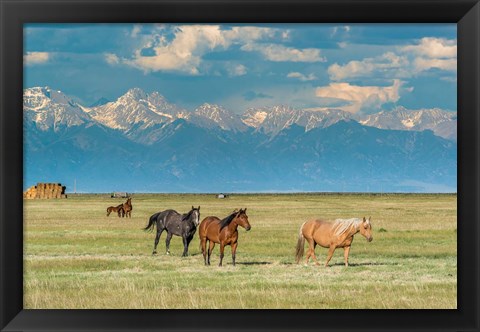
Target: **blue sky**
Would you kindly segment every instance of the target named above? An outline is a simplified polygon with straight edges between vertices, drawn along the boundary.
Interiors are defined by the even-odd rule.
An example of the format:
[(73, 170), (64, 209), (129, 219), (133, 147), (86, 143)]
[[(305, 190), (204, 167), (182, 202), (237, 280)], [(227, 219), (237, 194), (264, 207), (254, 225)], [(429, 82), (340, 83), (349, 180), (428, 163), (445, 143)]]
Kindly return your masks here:
[(24, 29), (24, 87), (47, 86), (79, 98), (79, 102), (88, 105), (103, 97), (113, 101), (132, 87), (139, 87), (147, 92), (158, 91), (171, 102), (192, 110), (204, 102), (217, 103), (235, 112), (241, 112), (248, 108), (284, 104), (300, 108), (314, 108), (337, 107), (353, 113), (372, 113), (400, 106), (410, 109), (433, 108), (456, 111), (456, 77), (457, 45), (455, 24), (350, 24), (346, 25), (324, 24), (224, 24), (220, 25), (170, 24), (27, 24)]

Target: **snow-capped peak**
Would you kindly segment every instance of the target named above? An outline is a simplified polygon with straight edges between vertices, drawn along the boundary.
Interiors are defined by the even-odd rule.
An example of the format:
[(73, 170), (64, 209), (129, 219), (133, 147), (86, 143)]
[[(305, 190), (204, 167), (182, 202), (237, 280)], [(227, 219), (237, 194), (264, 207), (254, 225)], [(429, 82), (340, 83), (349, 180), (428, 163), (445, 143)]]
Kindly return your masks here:
[(321, 111), (317, 109), (297, 109), (284, 105), (276, 105), (278, 106), (254, 108), (247, 109), (242, 118), (243, 123), (258, 130), (262, 130), (267, 133), (275, 134), (288, 127), (294, 124), (304, 127), (306, 131), (319, 127), (327, 127), (341, 120), (352, 118), (349, 113), (336, 109), (322, 109)]
[(244, 131), (246, 127), (241, 120), (239, 116), (228, 110), (219, 105), (214, 104), (204, 103), (196, 109), (192, 115), (191, 114), (190, 120), (199, 125), (209, 128), (215, 127), (219, 127), (224, 130)]
[(90, 113), (94, 119), (108, 127), (124, 131), (128, 131), (134, 126), (138, 125), (142, 128), (150, 127), (154, 125), (172, 121), (176, 118), (178, 114), (183, 114), (184, 110), (177, 107), (176, 105), (168, 103), (164, 97), (157, 92), (149, 94), (138, 88), (132, 88), (115, 101), (93, 108)]
[(75, 102), (69, 97), (60, 91), (52, 89), (48, 87), (34, 87), (32, 88), (24, 89), (24, 96), (23, 103), (24, 115), (27, 121), (34, 121), (38, 129), (45, 130), (52, 129), (57, 132), (61, 127), (68, 127), (80, 125), (91, 121), (90, 116), (84, 111), (82, 107)]
[(451, 112), (443, 110), (437, 108), (429, 109), (409, 110), (403, 107), (398, 107), (390, 111), (383, 111), (360, 118), (359, 121), (362, 125), (371, 126), (383, 129), (406, 130), (413, 130), (417, 131), (428, 130), (432, 130), (436, 135), (450, 139), (456, 139), (457, 129), (456, 112)]

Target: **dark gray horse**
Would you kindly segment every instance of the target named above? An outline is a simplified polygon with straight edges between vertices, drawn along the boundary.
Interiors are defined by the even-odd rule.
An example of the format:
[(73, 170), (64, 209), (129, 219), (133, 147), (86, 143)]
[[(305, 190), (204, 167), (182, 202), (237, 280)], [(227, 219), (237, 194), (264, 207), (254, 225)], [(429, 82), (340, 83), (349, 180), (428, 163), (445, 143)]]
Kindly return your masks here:
[(149, 224), (144, 228), (145, 232), (147, 230), (153, 231), (154, 227), (157, 226), (157, 231), (155, 239), (154, 248), (152, 255), (157, 253), (156, 249), (161, 235), (164, 230), (167, 230), (166, 245), (166, 253), (170, 255), (169, 247), (171, 239), (173, 235), (181, 236), (183, 240), (184, 249), (182, 257), (188, 256), (188, 247), (196, 231), (200, 218), (200, 205), (197, 209), (192, 206), (192, 208), (187, 214), (181, 214), (174, 210), (167, 210), (156, 213), (150, 217)]

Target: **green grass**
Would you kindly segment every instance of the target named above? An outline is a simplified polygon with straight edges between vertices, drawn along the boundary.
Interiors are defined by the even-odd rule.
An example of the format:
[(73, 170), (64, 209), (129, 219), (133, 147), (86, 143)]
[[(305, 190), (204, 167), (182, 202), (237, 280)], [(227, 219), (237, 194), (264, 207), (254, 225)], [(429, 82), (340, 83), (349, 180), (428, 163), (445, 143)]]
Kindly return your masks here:
[[(41, 308), (326, 308), (457, 308), (457, 195), (315, 195), (311, 194), (279, 195), (233, 195), (227, 199), (217, 199), (212, 195), (137, 195), (133, 199), (132, 219), (106, 217), (106, 208), (122, 201), (105, 195), (76, 195), (64, 200), (25, 200), (24, 217), (25, 222), (24, 245), (24, 308)], [(160, 239), (157, 256), (152, 256), (154, 234), (141, 231), (153, 213), (170, 208), (186, 213), (193, 206), (201, 205), (201, 219), (209, 215), (224, 217), (235, 208), (246, 208), (252, 231), (240, 230), (236, 267), (231, 266), (230, 246), (226, 248), (223, 268), (218, 266), (218, 244), (212, 256), (212, 266), (204, 266), (197, 233), (189, 248), (190, 257), (180, 258), (183, 248), (180, 237), (172, 237), (170, 256), (165, 255), (165, 232)], [(374, 241), (369, 243), (358, 233), (352, 245), (349, 268), (343, 266), (343, 249), (336, 251), (329, 268), (294, 263), (294, 253), (299, 226), (310, 217), (332, 218), (372, 216)], [(317, 247), (316, 254), (320, 262), (324, 262), (327, 249)]]

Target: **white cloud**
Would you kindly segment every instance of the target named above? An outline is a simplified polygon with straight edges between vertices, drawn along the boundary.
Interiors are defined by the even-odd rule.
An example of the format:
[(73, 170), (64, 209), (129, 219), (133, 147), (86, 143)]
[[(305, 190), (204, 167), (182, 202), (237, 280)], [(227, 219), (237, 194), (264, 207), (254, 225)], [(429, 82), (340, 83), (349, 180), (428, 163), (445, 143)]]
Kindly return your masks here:
[(338, 33), (342, 32), (346, 34), (348, 34), (350, 32), (351, 28), (350, 26), (336, 26), (332, 28), (331, 38), (332, 37), (334, 37)]
[(134, 25), (134, 26), (132, 30), (130, 35), (132, 38), (136, 38), (141, 31), (141, 26), (139, 25)]
[[(316, 97), (340, 100), (347, 103), (347, 105), (338, 107), (348, 112), (356, 113), (364, 108), (379, 109), (385, 103), (398, 101), (400, 97), (400, 89), (404, 83), (399, 80), (394, 80), (392, 85), (384, 87), (374, 86), (358, 86), (347, 83), (332, 83), (328, 86), (322, 87), (318, 87), (315, 91)], [(407, 88), (407, 91), (412, 91), (412, 88)]]
[(431, 69), (431, 68), (435, 68), (447, 71), (456, 71), (457, 69), (457, 59), (440, 59), (422, 58), (420, 57), (415, 59), (414, 63), (415, 67), (415, 69), (419, 72)]
[(27, 65), (42, 64), (47, 62), (47, 61), (51, 59), (51, 53), (45, 52), (28, 52), (23, 56), (24, 64)]
[[(132, 58), (128, 59), (121, 59), (121, 63), (136, 67), (146, 72), (153, 71), (178, 71), (193, 75), (200, 74), (200, 66), (204, 55), (213, 51), (224, 50), (235, 44), (242, 44), (267, 38), (272, 38), (278, 35), (281, 31), (277, 29), (257, 27), (234, 27), (225, 30), (219, 25), (182, 25), (175, 28), (172, 33), (174, 37), (169, 41), (163, 34), (165, 27), (159, 26), (157, 31), (146, 37), (142, 48), (136, 50)], [(241, 75), (247, 68), (237, 66), (236, 74)], [(141, 52), (145, 49), (149, 49), (153, 54), (146, 55)]]
[(376, 57), (366, 58), (360, 61), (351, 61), (344, 65), (343, 66), (336, 63), (332, 65), (328, 68), (328, 72), (332, 80), (339, 81), (346, 79), (370, 76), (377, 72), (389, 73), (396, 77), (400, 77), (405, 75), (400, 75), (409, 64), (407, 57), (397, 55), (392, 52), (388, 52)]
[(321, 50), (314, 48), (298, 49), (289, 47), (279, 44), (269, 44), (249, 43), (242, 46), (241, 50), (249, 52), (253, 51), (258, 52), (264, 56), (266, 60), (277, 62), (326, 62), (327, 60), (325, 56), (321, 56)]
[[(203, 74), (207, 66), (204, 62), (204, 56), (209, 53), (226, 50), (235, 45), (239, 45), (244, 52), (260, 52), (268, 61), (315, 62), (323, 62), (327, 59), (321, 55), (319, 49), (310, 48), (302, 49), (297, 49), (279, 44), (265, 43), (269, 41), (284, 41), (290, 39), (290, 30), (265, 27), (241, 26), (230, 27), (226, 29), (219, 25), (200, 25), (158, 26), (148, 35), (143, 34), (139, 39), (140, 44), (129, 58), (119, 58), (118, 55), (108, 54), (105, 59), (110, 64), (116, 64), (120, 63), (135, 67), (145, 72), (158, 71), (177, 71), (192, 75)], [(246, 67), (237, 65), (236, 72), (230, 68), (229, 73), (232, 77), (246, 74)], [(140, 32), (140, 27), (135, 26), (130, 34), (132, 38), (137, 36)]]
[(110, 53), (105, 53), (104, 56), (106, 62), (111, 65), (115, 65), (120, 63), (120, 60), (118, 56), (114, 54)]
[(369, 78), (373, 76), (393, 79), (406, 78), (417, 75), (424, 71), (434, 68), (445, 71), (456, 71), (457, 63), (456, 55), (457, 51), (456, 40), (426, 37), (418, 41), (416, 44), (404, 46), (396, 46), (393, 51), (390, 51), (378, 56), (366, 58), (359, 60), (354, 60), (342, 65), (335, 63), (328, 68), (328, 72), (331, 79), (335, 81), (340, 81), (355, 78)]
[(233, 77), (238, 76), (242, 76), (247, 74), (247, 67), (241, 64), (228, 64), (226, 67), (228, 75)]
[(414, 59), (412, 61), (414, 71), (418, 73), (424, 71), (434, 68), (446, 71), (457, 71), (457, 41), (454, 39), (448, 40), (450, 39), (426, 37), (421, 39), (419, 43), (415, 45), (409, 45), (401, 48), (401, 51), (405, 53), (414, 55)]
[(287, 74), (287, 78), (299, 79), (301, 81), (311, 81), (317, 79), (317, 77), (312, 73), (306, 75), (299, 72), (291, 72)]
[(411, 52), (418, 55), (422, 57), (433, 58), (457, 58), (457, 43), (455, 39), (452, 40), (441, 38), (426, 37), (421, 39), (419, 44), (413, 45), (409, 45), (402, 48), (402, 51), (407, 52)]

